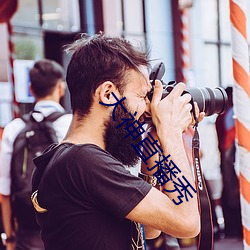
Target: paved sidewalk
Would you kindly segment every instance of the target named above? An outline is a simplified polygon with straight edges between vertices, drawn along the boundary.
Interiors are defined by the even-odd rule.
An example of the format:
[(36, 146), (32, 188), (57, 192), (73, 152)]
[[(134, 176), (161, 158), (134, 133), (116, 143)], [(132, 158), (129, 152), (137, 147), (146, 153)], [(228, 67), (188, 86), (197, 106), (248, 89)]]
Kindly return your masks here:
[[(216, 240), (214, 243), (214, 250), (243, 250), (243, 246), (242, 239), (240, 238), (223, 238), (225, 239)], [(185, 250), (197, 250), (197, 247), (195, 246), (191, 246), (193, 247), (183, 247), (180, 249)]]

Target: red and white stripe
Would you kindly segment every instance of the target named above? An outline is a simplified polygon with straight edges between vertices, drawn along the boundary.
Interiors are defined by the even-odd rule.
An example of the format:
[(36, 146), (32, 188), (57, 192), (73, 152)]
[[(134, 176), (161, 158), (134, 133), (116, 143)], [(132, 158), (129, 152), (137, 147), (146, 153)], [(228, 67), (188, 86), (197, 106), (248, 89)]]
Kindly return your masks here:
[(237, 150), (236, 152), (238, 160), (239, 168), (240, 191), (241, 199), (241, 208), (244, 242), (244, 249), (250, 249), (250, 164), (249, 166), (250, 160), (250, 93), (249, 70), (249, 56), (247, 38), (246, 17), (246, 13), (245, 9), (246, 5), (246, 0), (230, 0), (230, 14), (231, 26), (232, 48), (233, 73), (234, 79), (234, 89), (233, 93), (234, 103), (234, 111), (236, 118), (236, 146)]
[(8, 39), (9, 57), (9, 81), (11, 82), (12, 86), (13, 106), (12, 104), (13, 115), (15, 119), (16, 118), (19, 117), (19, 107), (18, 103), (16, 99), (15, 89), (15, 85), (14, 68), (14, 46), (12, 41), (13, 31), (10, 21), (7, 21)]
[(190, 67), (190, 60), (189, 45), (190, 47), (189, 40), (189, 10), (185, 8), (184, 7), (181, 11), (181, 61), (182, 77), (182, 81), (185, 83), (187, 83), (187, 72)]

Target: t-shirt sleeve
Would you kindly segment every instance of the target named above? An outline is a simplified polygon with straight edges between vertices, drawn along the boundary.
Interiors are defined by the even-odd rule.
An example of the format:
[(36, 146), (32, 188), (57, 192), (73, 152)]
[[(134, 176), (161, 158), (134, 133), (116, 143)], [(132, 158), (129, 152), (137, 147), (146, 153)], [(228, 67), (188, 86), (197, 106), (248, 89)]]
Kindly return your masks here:
[(128, 213), (132, 211), (135, 206), (145, 197), (152, 187), (146, 182), (140, 178), (133, 175), (127, 170), (126, 170), (122, 164), (105, 151), (93, 146), (89, 146), (87, 150), (79, 150), (76, 156), (76, 165), (80, 173), (78, 178), (82, 183), (84, 193), (89, 196), (89, 198), (92, 202), (121, 219), (125, 218)]
[(19, 118), (12, 121), (8, 124), (6, 125), (4, 129), (1, 143), (0, 158), (0, 194), (9, 196), (11, 193), (11, 161), (13, 149), (13, 144), (15, 140), (15, 139), (20, 132), (25, 126), (25, 124), (22, 119)]

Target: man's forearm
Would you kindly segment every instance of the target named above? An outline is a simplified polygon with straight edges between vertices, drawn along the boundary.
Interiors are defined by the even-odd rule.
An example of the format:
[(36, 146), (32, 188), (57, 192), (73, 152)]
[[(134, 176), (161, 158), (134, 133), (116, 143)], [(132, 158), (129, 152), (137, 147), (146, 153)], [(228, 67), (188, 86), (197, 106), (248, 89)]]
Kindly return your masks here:
[[(160, 145), (160, 147), (163, 151), (162, 155), (168, 158), (159, 164), (156, 164), (163, 160), (159, 158), (159, 152), (150, 157), (147, 162), (147, 166), (143, 161), (141, 167), (141, 172), (148, 175), (153, 175), (162, 167), (165, 172), (168, 171), (168, 176), (172, 181), (167, 181), (165, 185), (161, 186), (156, 186), (157, 189), (162, 190), (165, 188), (172, 187), (172, 182), (175, 178), (171, 179), (172, 177), (170, 169), (174, 167), (170, 162), (171, 161), (176, 165), (179, 170), (173, 169), (176, 173), (176, 177), (180, 177), (184, 176), (187, 179), (191, 186), (195, 188), (195, 184), (192, 172), (183, 141), (182, 134), (168, 134), (170, 135), (165, 134), (159, 139), (155, 131), (152, 127), (149, 132), (154, 139), (157, 140)], [(167, 170), (166, 164), (169, 165), (169, 169)], [(168, 196), (172, 197), (170, 192)], [(153, 166), (158, 165), (157, 168)], [(193, 196), (196, 196), (195, 192)]]
[[(188, 159), (184, 146), (182, 136), (183, 135), (171, 135), (166, 138), (163, 142), (161, 141), (162, 148), (165, 155), (171, 154), (170, 159), (176, 165), (179, 170), (177, 171), (176, 178), (172, 178), (177, 184), (180, 179), (185, 185), (189, 185), (188, 189), (193, 197), (189, 196), (187, 201), (185, 195), (183, 198), (183, 202), (180, 204), (183, 210), (191, 212), (198, 209), (197, 197), (197, 193), (195, 192), (196, 188), (194, 177)], [(164, 193), (168, 195), (170, 199), (177, 201), (178, 192), (166, 192), (175, 189), (174, 185), (172, 181), (167, 181), (163, 187)], [(178, 180), (177, 182), (177, 178), (179, 178)]]
[(7, 237), (11, 237), (13, 235), (14, 231), (12, 223), (12, 210), (10, 196), (8, 196), (2, 195), (2, 217), (4, 230), (7, 236)]
[[(166, 177), (162, 181), (169, 179), (169, 181), (166, 181), (163, 185), (156, 187), (164, 193), (173, 201), (180, 204), (178, 206), (176, 203), (176, 209), (184, 212), (184, 216), (188, 213), (197, 213), (198, 209), (197, 197), (196, 192), (196, 186), (193, 175), (191, 167), (188, 159), (186, 150), (185, 150), (183, 141), (182, 134), (173, 136), (175, 135), (172, 134), (164, 137), (168, 139), (163, 140), (162, 136), (160, 140), (154, 132), (150, 131), (154, 138), (154, 139), (158, 141), (163, 151), (161, 159), (157, 153), (149, 159), (147, 165), (142, 163), (141, 170), (144, 173), (148, 175), (153, 175), (163, 167), (163, 171), (166, 173)], [(179, 184), (179, 180), (183, 182), (184, 185), (187, 185), (186, 180), (188, 181), (191, 187), (187, 187), (193, 197), (188, 196), (188, 203), (184, 192), (182, 192), (184, 198), (181, 198), (182, 202), (178, 199), (179, 194), (177, 190), (174, 192), (166, 192), (176, 190), (173, 181)], [(169, 157), (163, 162), (153, 169), (157, 162), (162, 161), (164, 156)], [(147, 169), (151, 169), (152, 168), (151, 172)], [(173, 172), (176, 172), (174, 177)], [(169, 162), (172, 161), (174, 165)], [(173, 169), (176, 166), (177, 168)], [(181, 190), (181, 187), (178, 188)]]
[[(183, 142), (182, 134), (174, 136), (172, 134), (167, 137), (167, 140), (159, 140), (156, 134), (154, 129), (150, 129), (150, 133), (156, 141), (157, 139), (163, 152), (162, 158), (159, 158), (159, 152), (150, 157), (147, 162), (147, 165), (142, 162), (141, 171), (143, 173), (152, 176), (161, 169), (165, 172), (168, 177), (164, 178), (170, 178), (164, 185), (160, 185), (154, 186), (158, 189), (163, 192), (172, 200), (179, 201), (178, 198), (179, 192), (164, 192), (164, 188), (166, 190), (174, 190), (175, 188), (172, 181), (178, 182), (178, 177), (185, 184), (182, 176), (184, 176), (186, 179), (194, 189), (194, 190), (190, 190), (193, 197), (194, 198), (188, 197), (188, 203), (185, 199), (184, 191), (183, 194), (183, 201), (178, 207), (177, 205), (175, 209), (180, 211), (180, 216), (183, 216), (187, 218), (190, 213), (194, 213), (198, 208), (197, 199), (195, 191), (195, 186), (194, 180)], [(155, 238), (159, 235), (160, 231), (149, 227), (145, 226), (146, 238)], [(169, 173), (167, 169), (169, 164), (169, 169), (175, 167), (169, 163), (171, 159), (181, 172), (179, 172), (175, 169), (172, 170), (176, 172), (176, 179)], [(163, 158), (163, 154), (166, 158), (169, 154), (170, 155), (165, 162), (162, 162)], [(157, 167), (153, 167), (157, 165)], [(164, 179), (161, 180), (164, 181)]]

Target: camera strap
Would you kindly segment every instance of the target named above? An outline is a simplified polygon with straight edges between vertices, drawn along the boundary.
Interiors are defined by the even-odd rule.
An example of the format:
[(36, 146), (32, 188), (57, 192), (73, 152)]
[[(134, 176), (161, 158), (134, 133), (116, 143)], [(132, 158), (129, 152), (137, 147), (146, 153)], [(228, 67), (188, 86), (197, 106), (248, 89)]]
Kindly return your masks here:
[(198, 242), (197, 249), (200, 250), (212, 250), (213, 248), (213, 231), (212, 214), (210, 201), (207, 190), (205, 180), (203, 175), (201, 166), (200, 161), (200, 145), (198, 129), (197, 130), (198, 125), (198, 121), (196, 117), (194, 115), (196, 122), (194, 126), (194, 135), (192, 140), (193, 162), (195, 176), (197, 192), (197, 196), (200, 215), (201, 221), (201, 230), (199, 235), (198, 236)]

